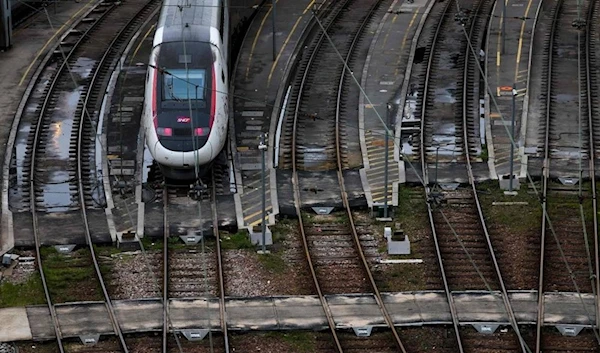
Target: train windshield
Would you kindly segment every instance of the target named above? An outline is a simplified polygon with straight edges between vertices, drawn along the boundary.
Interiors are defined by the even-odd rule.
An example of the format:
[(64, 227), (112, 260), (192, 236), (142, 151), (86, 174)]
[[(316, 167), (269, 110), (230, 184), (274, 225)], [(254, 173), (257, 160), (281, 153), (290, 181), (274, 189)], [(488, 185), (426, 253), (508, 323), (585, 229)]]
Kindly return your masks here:
[(204, 100), (206, 80), (205, 77), (207, 72), (203, 69), (167, 69), (164, 75), (163, 90), (163, 99), (169, 101), (184, 101), (189, 99), (194, 100)]

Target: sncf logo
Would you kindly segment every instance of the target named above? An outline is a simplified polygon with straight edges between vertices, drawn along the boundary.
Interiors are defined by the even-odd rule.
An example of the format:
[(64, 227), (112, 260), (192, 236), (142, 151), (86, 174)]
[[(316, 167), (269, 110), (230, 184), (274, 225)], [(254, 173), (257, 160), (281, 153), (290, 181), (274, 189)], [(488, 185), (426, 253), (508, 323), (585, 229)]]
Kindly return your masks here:
[(188, 123), (192, 120), (190, 119), (192, 118), (184, 116), (181, 116), (177, 117), (177, 123)]

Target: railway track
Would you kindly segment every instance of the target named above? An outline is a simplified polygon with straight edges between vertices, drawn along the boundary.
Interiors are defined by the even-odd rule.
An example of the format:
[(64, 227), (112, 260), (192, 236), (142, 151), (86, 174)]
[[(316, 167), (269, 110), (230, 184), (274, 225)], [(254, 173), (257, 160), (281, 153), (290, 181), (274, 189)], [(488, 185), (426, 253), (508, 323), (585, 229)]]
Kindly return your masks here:
[[(354, 91), (349, 75), (344, 75), (344, 65), (337, 55), (342, 55), (350, 66), (357, 55), (357, 49), (369, 23), (370, 15), (390, 1), (367, 1), (345, 1), (333, 3), (322, 21), (333, 44), (329, 42), (323, 32), (319, 31), (313, 36), (311, 44), (298, 55), (299, 60), (284, 120), (284, 131), (287, 136), (291, 135), (294, 127), (294, 116), (302, 117), (297, 123), (298, 134), (296, 142), (299, 148), (297, 156), (300, 170), (313, 171), (336, 170), (335, 131), (336, 127), (333, 116), (340, 114), (342, 134), (355, 134), (357, 131), (349, 131), (347, 125), (356, 125), (345, 101), (353, 97), (347, 91)], [(280, 168), (292, 169), (292, 138), (285, 138), (280, 149)], [(347, 168), (349, 161), (347, 141), (343, 141), (342, 157), (344, 168)], [(339, 90), (340, 81), (345, 81), (344, 91)], [(341, 100), (342, 104), (336, 104)]]
[(88, 172), (94, 170), (94, 142), (96, 117), (87, 112), (98, 110), (98, 92), (104, 92), (111, 67), (115, 65), (119, 54), (155, 3), (138, 1), (129, 3), (116, 10), (117, 3), (99, 3), (86, 14), (62, 40), (57, 50), (42, 63), (42, 73), (35, 83), (31, 92), (26, 98), (24, 114), (20, 116), (20, 132), (28, 135), (28, 143), (17, 147), (13, 159), (16, 165), (13, 176), (17, 180), (23, 208), (31, 212), (33, 237), (36, 247), (36, 257), (60, 352), (64, 352), (61, 331), (55, 312), (50, 288), (46, 277), (44, 261), (57, 256), (42, 250), (42, 243), (61, 243), (60, 232), (47, 231), (48, 222), (57, 223), (56, 218), (68, 218), (69, 226), (83, 236), (88, 251), (79, 251), (65, 258), (65, 267), (61, 269), (52, 268), (53, 272), (70, 273), (84, 267), (93, 267), (91, 276), (96, 277), (109, 313), (109, 317), (118, 340), (118, 351), (128, 351), (100, 270), (93, 245), (94, 226), (88, 215), (90, 208), (96, 207)]
[[(163, 303), (169, 303), (170, 298), (218, 298), (220, 306), (220, 327), (223, 335), (217, 338), (216, 343), (224, 348), (224, 352), (229, 352), (229, 341), (225, 311), (225, 296), (223, 270), (217, 210), (217, 198), (220, 181), (217, 174), (223, 170), (213, 167), (201, 184), (190, 190), (166, 186), (163, 192), (164, 218), (163, 259)], [(197, 226), (203, 229), (205, 220), (211, 220), (210, 226), (216, 239), (210, 242), (205, 239), (208, 233), (200, 234), (194, 233), (187, 236), (200, 237), (200, 245), (190, 245), (183, 247), (178, 244), (179, 240), (177, 236), (172, 237), (173, 231), (169, 216), (176, 212), (187, 215), (188, 219), (197, 219), (201, 222)], [(169, 319), (168, 305), (163, 305), (163, 353), (168, 352), (170, 345), (168, 337), (171, 330)], [(209, 338), (212, 350), (213, 341), (212, 332)]]
[[(593, 96), (597, 94), (596, 77), (591, 69), (595, 53), (590, 43), (595, 32), (591, 30), (597, 16), (598, 5), (596, 0), (583, 1), (580, 8), (571, 6), (562, 0), (556, 0), (546, 20), (550, 20), (550, 31), (546, 43), (547, 60), (544, 64), (544, 79), (543, 84), (545, 116), (542, 147), (544, 162), (541, 196), (543, 215), (541, 233), (541, 247), (539, 265), (540, 274), (538, 292), (555, 291), (582, 293), (596, 293), (600, 285), (598, 281), (598, 268), (597, 211), (595, 175), (595, 160), (598, 153), (598, 128), (593, 116), (597, 104)], [(560, 339), (540, 326), (543, 318), (539, 313), (537, 322), (535, 352), (566, 349), (566, 345), (586, 351), (592, 345), (596, 351), (599, 347), (600, 338), (596, 332)], [(543, 314), (544, 306), (543, 295), (538, 299), (538, 311)], [(577, 76), (579, 80), (567, 82), (559, 78)], [(557, 178), (571, 179), (571, 183), (567, 183), (559, 182)], [(589, 323), (592, 327), (596, 324), (588, 312)], [(583, 182), (589, 177), (592, 183)]]
[[(432, 236), (442, 281), (448, 300), (453, 323), (457, 352), (473, 351), (481, 347), (492, 347), (498, 351), (527, 350), (526, 343), (520, 335), (480, 206), (471, 164), (481, 150), (476, 132), (479, 130), (476, 117), (479, 98), (477, 58), (473, 54), (481, 45), (484, 29), (493, 5), (492, 1), (481, 0), (477, 1), (450, 1), (438, 4), (435, 13), (430, 42), (425, 54), (426, 65), (423, 69), (422, 93), (417, 103), (417, 111), (421, 119), (421, 126), (418, 150), (420, 154), (422, 173), (427, 186), (428, 212), (432, 230)], [(459, 320), (451, 292), (463, 290), (482, 290), (492, 292), (501, 297), (513, 330), (506, 333), (496, 332), (492, 334), (473, 337), (472, 333), (459, 328)], [(438, 164), (441, 160), (454, 175), (466, 173), (468, 186), (462, 188), (458, 183), (453, 187), (441, 188), (437, 181)], [(435, 169), (431, 171), (430, 166), (435, 163)]]
[[(120, 52), (140, 23), (146, 13), (156, 3), (139, 1), (128, 3), (115, 12), (116, 3), (98, 3), (63, 40), (51, 60), (44, 62), (47, 76), (37, 81), (36, 94), (27, 97), (26, 114), (21, 117), (21, 127), (29, 131), (29, 140), (22, 160), (21, 179), (32, 216), (32, 226), (36, 250), (37, 261), (60, 352), (64, 352), (61, 331), (54, 308), (43, 264), (40, 218), (51, 213), (57, 218), (67, 211), (78, 211), (79, 217), (74, 212), (69, 216), (79, 232), (83, 229), (84, 237), (89, 249), (89, 254), (115, 333), (119, 339), (120, 350), (127, 353), (128, 349), (112, 306), (94, 250), (88, 208), (93, 207), (89, 180), (84, 174), (86, 170), (93, 169), (93, 146), (90, 142), (95, 134), (93, 127), (95, 119), (88, 112), (96, 109), (99, 102), (94, 92), (107, 84), (107, 74)], [(58, 204), (51, 202), (52, 193), (62, 193)], [(89, 41), (92, 34), (98, 42)], [(74, 110), (64, 109), (65, 104)]]
[[(347, 72), (338, 55), (325, 36), (320, 32), (305, 50), (297, 71), (297, 81), (292, 85), (291, 106), (287, 108), (286, 124), (287, 136), (291, 135), (290, 141), (284, 141), (281, 165), (285, 168), (292, 168), (295, 204), (303, 243), (314, 285), (323, 306), (331, 330), (336, 352), (380, 352), (405, 351), (382, 300), (370, 270), (370, 265), (361, 244), (349, 205), (344, 183), (343, 171), (346, 161), (342, 152), (345, 144), (342, 130), (345, 89)], [(360, 293), (372, 291), (391, 332), (375, 334), (367, 339), (337, 332), (333, 318), (324, 295), (329, 294)], [(349, 1), (336, 2), (327, 17), (319, 26), (327, 29), (334, 46), (339, 49), (339, 53), (346, 62), (350, 61), (355, 47), (367, 26), (384, 2), (379, 0), (361, 1)], [(329, 171), (335, 168), (344, 211), (312, 216), (303, 213), (302, 208), (305, 202), (300, 192), (300, 172)], [(309, 109), (318, 110), (313, 113)]]

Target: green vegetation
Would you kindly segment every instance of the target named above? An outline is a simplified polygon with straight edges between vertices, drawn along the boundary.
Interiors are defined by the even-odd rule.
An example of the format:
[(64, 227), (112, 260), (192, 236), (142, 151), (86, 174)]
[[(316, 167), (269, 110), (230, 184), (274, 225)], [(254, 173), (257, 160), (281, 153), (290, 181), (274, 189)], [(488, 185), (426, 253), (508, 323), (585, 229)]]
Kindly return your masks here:
[(163, 250), (163, 241), (155, 238), (154, 239), (149, 237), (145, 237), (141, 239), (141, 242), (144, 248), (144, 250), (148, 251), (157, 250)]
[(248, 234), (245, 230), (242, 230), (232, 235), (220, 235), (221, 242), (221, 246), (222, 250), (243, 249), (252, 249), (256, 247), (251, 243)]
[(483, 144), (482, 146), (482, 150), (479, 156), (479, 158), (481, 158), (483, 162), (487, 162), (489, 158), (489, 154), (487, 144)]
[[(538, 197), (533, 193), (528, 192), (528, 185), (522, 185), (516, 196), (510, 196), (504, 195), (504, 191), (499, 188), (498, 180), (491, 180), (477, 184), (478, 195), (482, 205), (486, 219), (497, 224), (508, 227), (509, 230), (521, 232), (540, 227), (542, 213)], [(516, 204), (506, 205), (497, 204), (497, 202), (526, 202), (527, 204), (520, 205)]]
[(59, 254), (54, 247), (44, 247), (41, 249), (42, 259), (42, 264), (52, 300), (55, 303), (91, 300), (102, 300), (102, 296), (98, 280), (87, 248), (75, 251), (67, 255)]
[(3, 282), (0, 286), (0, 307), (4, 308), (7, 307), (20, 307), (28, 305), (45, 304), (45, 298), (42, 283), (39, 274), (36, 273), (30, 277), (27, 281), (18, 284), (14, 284), (7, 282)]
[(427, 207), (425, 201), (424, 191), (419, 186), (418, 188), (401, 185), (399, 189), (398, 201), (399, 205), (395, 211), (395, 220), (401, 224), (404, 231), (408, 234), (415, 230), (427, 229), (429, 226), (429, 220), (427, 214)]
[(290, 233), (294, 233), (298, 231), (298, 220), (294, 219), (286, 218), (281, 219), (277, 220), (276, 224), (270, 227), (272, 234), (274, 246), (278, 246), (281, 242), (285, 240)]
[(284, 332), (286, 333), (272, 332), (266, 333), (267, 336), (277, 339), (280, 339), (285, 342), (296, 352), (314, 352), (316, 348), (316, 338), (315, 333), (311, 332), (294, 331), (292, 332)]
[(285, 272), (287, 268), (287, 266), (281, 255), (281, 252), (277, 251), (279, 252), (275, 252), (267, 254), (262, 254), (258, 255), (259, 260), (262, 264), (269, 272), (274, 273), (281, 274)]

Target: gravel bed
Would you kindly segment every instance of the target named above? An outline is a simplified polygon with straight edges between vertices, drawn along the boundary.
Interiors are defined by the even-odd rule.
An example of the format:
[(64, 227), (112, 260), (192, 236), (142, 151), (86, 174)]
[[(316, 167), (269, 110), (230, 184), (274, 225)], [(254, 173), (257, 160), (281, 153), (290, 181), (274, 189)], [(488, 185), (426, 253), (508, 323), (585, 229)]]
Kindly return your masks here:
[(27, 250), (23, 251), (15, 251), (11, 253), (17, 255), (18, 255), (15, 266), (6, 268), (2, 267), (2, 274), (0, 282), (5, 282), (17, 285), (27, 282), (33, 274), (37, 272), (37, 261), (21, 261), (20, 258), (28, 258), (35, 257), (35, 251)]
[[(353, 216), (360, 237), (363, 250), (368, 257), (372, 272), (378, 287), (383, 292), (413, 291), (428, 289), (425, 282), (426, 274), (426, 267), (425, 263), (417, 264), (385, 264), (380, 261), (399, 259), (420, 259), (432, 266), (438, 266), (433, 256), (420, 256), (428, 250), (422, 246), (429, 240), (430, 232), (428, 228), (419, 227), (420, 221), (412, 219), (408, 222), (403, 222), (402, 217), (398, 217), (397, 224), (404, 232), (408, 236), (411, 243), (411, 255), (387, 255), (387, 241), (384, 236), (384, 227), (388, 226), (394, 228), (396, 224), (379, 222), (366, 211), (354, 211)], [(425, 214), (420, 216), (427, 217), (426, 212)]]
[(245, 249), (223, 250), (223, 260), (226, 295), (243, 297), (254, 296), (299, 295), (307, 295), (314, 294), (313, 282), (309, 272), (300, 235), (297, 226), (297, 221), (284, 220), (273, 227), (274, 243), (270, 248), (271, 254), (266, 256), (257, 254), (253, 249)]
[(110, 290), (111, 299), (124, 299), (153, 298), (160, 297), (162, 282), (162, 251), (151, 251), (146, 251), (146, 257), (140, 251), (113, 254), (109, 257), (102, 257), (103, 264), (110, 264), (112, 270), (106, 279)]

